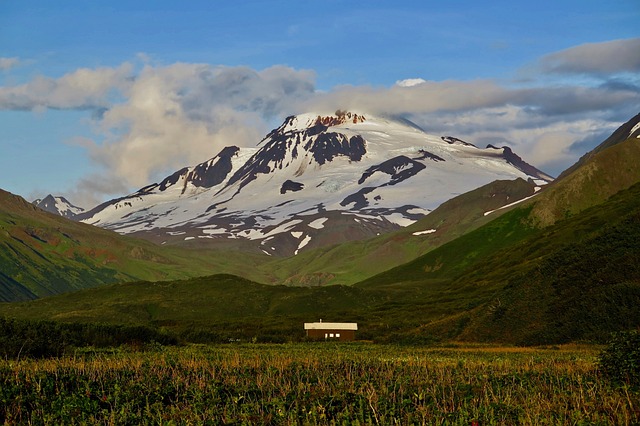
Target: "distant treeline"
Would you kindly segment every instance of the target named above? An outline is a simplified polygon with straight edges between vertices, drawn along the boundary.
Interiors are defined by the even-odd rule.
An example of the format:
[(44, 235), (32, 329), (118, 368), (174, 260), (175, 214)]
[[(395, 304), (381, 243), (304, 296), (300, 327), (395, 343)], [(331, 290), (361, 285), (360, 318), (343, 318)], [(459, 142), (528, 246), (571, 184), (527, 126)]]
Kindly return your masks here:
[(111, 347), (116, 347), (124, 345), (141, 346), (153, 343), (164, 345), (172, 345), (177, 344), (177, 338), (149, 327), (100, 324), (64, 323), (49, 321), (34, 321), (0, 318), (0, 357), (7, 358), (33, 357), (37, 358), (59, 356), (79, 347), (94, 347), (98, 348)]

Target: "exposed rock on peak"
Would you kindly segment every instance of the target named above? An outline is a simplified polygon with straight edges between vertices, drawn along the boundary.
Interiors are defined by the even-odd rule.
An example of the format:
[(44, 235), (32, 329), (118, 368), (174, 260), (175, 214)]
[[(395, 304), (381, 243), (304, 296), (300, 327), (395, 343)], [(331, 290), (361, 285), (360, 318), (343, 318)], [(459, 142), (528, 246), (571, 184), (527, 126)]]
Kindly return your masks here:
[(212, 159), (204, 163), (198, 165), (188, 172), (185, 181), (185, 186), (190, 181), (194, 186), (202, 188), (211, 188), (219, 184), (225, 180), (227, 176), (232, 170), (232, 158), (240, 149), (236, 146), (230, 146), (225, 148)]
[(290, 191), (292, 192), (296, 192), (301, 190), (304, 188), (304, 184), (290, 180), (286, 180), (282, 185), (280, 189), (280, 193), (283, 194)]
[[(360, 161), (366, 152), (366, 142), (362, 136), (358, 135), (349, 136), (338, 132), (328, 132), (329, 127), (321, 123), (314, 122), (312, 126), (300, 129), (296, 127), (298, 117), (288, 117), (282, 126), (271, 132), (261, 143), (262, 147), (238, 170), (230, 177), (227, 187), (239, 183), (240, 189), (256, 179), (258, 175), (271, 173), (277, 170), (283, 170), (293, 166), (296, 171), (296, 176), (301, 176), (308, 165), (316, 165), (321, 166), (332, 161), (335, 157), (345, 157), (352, 161)], [(317, 121), (322, 118), (318, 116)]]
[(486, 149), (502, 150), (502, 156), (507, 162), (528, 175), (541, 180), (548, 181), (554, 180), (552, 177), (542, 172), (533, 166), (524, 161), (521, 157), (514, 153), (509, 147), (505, 146), (501, 148), (489, 144)]
[(464, 141), (458, 138), (457, 138), (450, 136), (442, 136), (441, 139), (446, 142), (450, 144), (459, 144), (467, 146), (471, 146), (475, 147), (476, 146), (472, 144)]
[(355, 124), (364, 122), (366, 119), (364, 115), (359, 115), (355, 113), (345, 111), (337, 110), (333, 116), (318, 116), (315, 122), (316, 125), (320, 124), (327, 127), (339, 125), (347, 123), (351, 123)]

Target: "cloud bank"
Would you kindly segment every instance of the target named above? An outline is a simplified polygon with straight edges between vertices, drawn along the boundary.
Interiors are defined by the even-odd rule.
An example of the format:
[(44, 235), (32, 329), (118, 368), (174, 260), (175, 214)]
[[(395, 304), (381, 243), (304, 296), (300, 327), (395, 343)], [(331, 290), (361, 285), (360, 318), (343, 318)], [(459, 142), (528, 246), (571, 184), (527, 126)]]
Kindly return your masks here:
[(545, 72), (578, 74), (603, 74), (627, 72), (634, 73), (640, 72), (640, 38), (634, 38), (596, 43), (589, 43), (567, 49), (544, 56), (539, 63)]
[(0, 110), (36, 110), (45, 108), (60, 109), (87, 109), (106, 108), (112, 104), (111, 98), (118, 92), (122, 92), (131, 85), (133, 67), (129, 62), (114, 68), (102, 68), (92, 69), (82, 68), (56, 79), (39, 76), (26, 84), (10, 87), (0, 87)]
[(90, 141), (85, 144), (93, 161), (125, 180), (128, 185), (143, 186), (170, 170), (204, 161), (214, 156), (226, 145), (254, 146), (266, 131), (266, 122), (281, 113), (290, 104), (313, 94), (313, 73), (298, 71), (283, 67), (275, 67), (257, 71), (243, 67), (215, 67), (199, 64), (176, 64), (163, 67), (145, 66), (124, 92), (125, 101), (112, 106), (102, 113), (99, 123), (100, 132), (106, 137), (99, 143)]
[[(38, 77), (23, 85), (0, 87), (0, 110), (37, 110), (45, 108), (91, 111), (96, 136), (91, 139), (77, 139), (72, 142), (83, 147), (97, 168), (96, 173), (80, 181), (75, 196), (87, 200), (99, 201), (147, 185), (182, 167), (208, 160), (227, 145), (255, 146), (269, 130), (287, 115), (310, 111), (331, 112), (337, 109), (350, 109), (372, 114), (406, 116), (430, 133), (452, 135), (477, 144), (509, 145), (526, 160), (554, 175), (567, 167), (589, 148), (586, 141), (600, 141), (617, 126), (640, 111), (640, 55), (640, 38), (582, 45), (544, 56), (537, 62), (538, 76), (525, 83), (501, 82), (487, 79), (467, 81), (429, 81), (418, 76), (401, 80), (389, 87), (341, 86), (325, 92), (316, 90), (314, 72), (279, 65), (258, 71), (247, 67), (231, 67), (186, 63), (159, 65), (123, 63), (119, 66), (77, 70), (59, 78)], [(567, 80), (569, 74), (591, 74), (589, 84), (580, 79)], [(0, 60), (0, 67), (14, 66)], [(560, 74), (564, 77), (556, 81), (552, 77)]]

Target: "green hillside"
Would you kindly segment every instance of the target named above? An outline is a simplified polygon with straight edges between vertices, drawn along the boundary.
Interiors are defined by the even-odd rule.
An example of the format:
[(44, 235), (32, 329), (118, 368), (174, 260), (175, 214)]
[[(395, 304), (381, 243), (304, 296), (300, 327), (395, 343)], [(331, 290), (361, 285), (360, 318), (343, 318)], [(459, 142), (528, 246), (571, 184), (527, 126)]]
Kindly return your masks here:
[(120, 281), (177, 279), (223, 272), (228, 272), (250, 276), (263, 257), (244, 254), (239, 256), (228, 253), (212, 251), (199, 251), (161, 247), (145, 241), (124, 237), (113, 232), (74, 222), (38, 209), (20, 197), (0, 190), (0, 301), (31, 299)]
[(546, 189), (541, 197), (537, 196), (530, 220), (538, 226), (547, 226), (558, 220), (568, 217), (584, 209), (602, 202), (619, 191), (628, 188), (640, 180), (640, 139), (634, 138), (618, 142), (605, 148), (601, 145), (580, 160), (579, 167), (572, 167)]
[(247, 340), (257, 336), (264, 340), (266, 336), (302, 336), (302, 322), (324, 318), (329, 320), (350, 311), (366, 311), (377, 302), (375, 294), (344, 286), (312, 288), (263, 285), (232, 275), (215, 275), (181, 281), (120, 283), (31, 301), (0, 304), (0, 316), (23, 319), (86, 323), (103, 323), (153, 326), (180, 335), (183, 339), (195, 341), (226, 340), (236, 338)]
[(463, 340), (496, 341), (524, 344), (534, 344), (582, 340), (605, 341), (612, 331), (640, 328), (640, 184), (636, 184), (602, 204), (595, 206), (505, 250), (500, 251), (451, 280), (451, 287), (485, 288), (483, 303), (467, 312), (461, 312), (442, 321), (430, 324), (415, 332), (451, 337)]

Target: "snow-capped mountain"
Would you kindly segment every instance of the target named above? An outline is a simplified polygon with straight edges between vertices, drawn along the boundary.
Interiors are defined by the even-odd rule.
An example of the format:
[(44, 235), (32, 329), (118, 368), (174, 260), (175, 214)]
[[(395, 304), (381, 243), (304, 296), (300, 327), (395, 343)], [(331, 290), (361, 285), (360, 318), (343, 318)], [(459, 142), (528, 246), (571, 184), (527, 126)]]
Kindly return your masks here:
[(305, 114), (288, 117), (281, 126), (273, 130), (254, 148), (227, 147), (210, 160), (196, 166), (181, 169), (159, 183), (147, 186), (133, 194), (107, 202), (81, 215), (77, 219), (125, 234), (133, 234), (165, 243), (183, 241), (251, 243), (267, 254), (292, 255), (305, 248), (368, 237), (412, 223), (452, 197), (498, 179), (528, 178), (540, 186), (553, 179), (528, 164), (506, 147), (500, 148), (492, 146), (482, 149), (456, 138), (431, 136), (409, 121), (338, 111), (334, 114)]
[(69, 219), (74, 219), (79, 214), (83, 213), (85, 210), (82, 208), (74, 205), (62, 196), (53, 196), (50, 194), (43, 199), (37, 199), (32, 202), (32, 204), (41, 209), (52, 213), (60, 215)]

